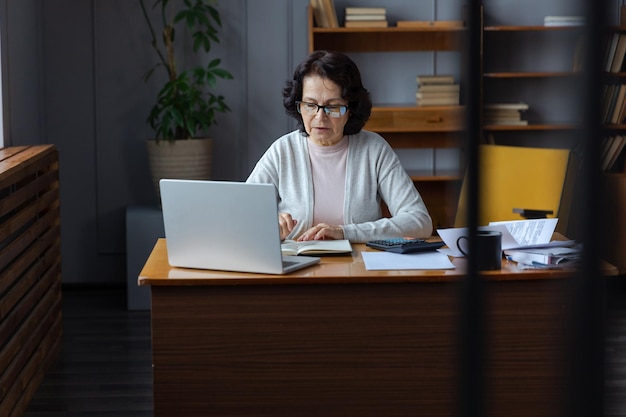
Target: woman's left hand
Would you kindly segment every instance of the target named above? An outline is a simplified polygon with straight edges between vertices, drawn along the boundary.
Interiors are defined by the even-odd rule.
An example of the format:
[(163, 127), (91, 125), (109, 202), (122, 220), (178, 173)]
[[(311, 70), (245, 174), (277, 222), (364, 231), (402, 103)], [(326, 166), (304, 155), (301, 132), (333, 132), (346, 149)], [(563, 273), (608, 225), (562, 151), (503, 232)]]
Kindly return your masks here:
[(327, 239), (332, 239), (336, 240), (340, 239), (344, 239), (343, 229), (339, 226), (331, 226), (325, 223), (321, 223), (315, 226), (314, 226), (302, 234), (297, 240), (298, 241), (322, 240)]

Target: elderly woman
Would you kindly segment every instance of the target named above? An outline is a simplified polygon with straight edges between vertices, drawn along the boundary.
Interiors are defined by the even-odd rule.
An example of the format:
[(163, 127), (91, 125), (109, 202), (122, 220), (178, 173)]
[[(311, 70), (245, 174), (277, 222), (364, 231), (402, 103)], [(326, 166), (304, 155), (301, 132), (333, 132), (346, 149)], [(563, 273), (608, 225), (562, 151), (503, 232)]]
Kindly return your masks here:
[[(279, 202), (279, 220), (281, 237), (295, 240), (346, 239), (356, 242), (396, 237), (428, 238), (432, 231), (432, 222), (423, 201), (390, 145), (380, 135), (362, 129), (370, 115), (372, 104), (368, 92), (362, 84), (360, 73), (356, 65), (348, 56), (337, 52), (315, 51), (296, 67), (292, 81), (288, 81), (283, 91), (284, 105), (288, 114), (299, 122), (298, 129), (276, 140), (258, 162), (247, 180), (254, 183), (271, 183), (277, 187)], [(381, 200), (386, 202), (391, 218), (382, 217)]]

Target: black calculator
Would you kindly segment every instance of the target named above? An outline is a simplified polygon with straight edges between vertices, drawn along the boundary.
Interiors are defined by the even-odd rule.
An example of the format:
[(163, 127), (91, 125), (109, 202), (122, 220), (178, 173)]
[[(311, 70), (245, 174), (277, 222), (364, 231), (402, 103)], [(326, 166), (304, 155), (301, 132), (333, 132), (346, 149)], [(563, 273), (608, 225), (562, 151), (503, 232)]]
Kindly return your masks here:
[(428, 242), (422, 239), (400, 238), (388, 238), (390, 239), (372, 240), (366, 243), (366, 246), (376, 249), (402, 254), (429, 251), (433, 251), (444, 246), (444, 242), (436, 241), (438, 242)]

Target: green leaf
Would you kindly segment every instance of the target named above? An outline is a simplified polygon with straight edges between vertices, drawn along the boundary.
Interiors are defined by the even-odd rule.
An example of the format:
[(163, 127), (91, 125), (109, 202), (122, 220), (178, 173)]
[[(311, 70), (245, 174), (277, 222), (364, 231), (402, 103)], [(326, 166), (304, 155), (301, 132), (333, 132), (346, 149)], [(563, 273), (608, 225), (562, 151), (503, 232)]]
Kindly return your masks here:
[[(144, 79), (156, 76), (156, 67), (162, 67), (167, 70), (168, 77), (157, 94), (156, 101), (150, 111), (146, 120), (154, 130), (158, 139), (171, 140), (195, 137), (198, 134), (204, 134), (212, 125), (216, 124), (216, 113), (230, 111), (222, 96), (215, 96), (210, 90), (217, 84), (217, 79), (233, 79), (232, 73), (220, 67), (221, 60), (213, 57), (207, 65), (180, 69), (176, 76), (176, 63), (169, 69), (168, 52), (165, 48), (165, 43), (156, 42), (156, 36), (153, 36), (154, 42), (149, 43), (159, 57), (159, 62), (145, 74)], [(214, 0), (154, 0), (152, 6), (160, 10), (161, 28), (149, 22), (149, 29), (155, 28), (152, 33), (170, 37), (168, 41), (175, 50), (178, 46), (175, 34), (189, 36), (192, 42), (192, 50), (197, 53), (203, 48), (200, 60), (206, 60), (205, 55), (209, 53), (213, 42), (219, 43), (217, 28), (222, 24), (217, 9), (212, 6), (218, 3)], [(145, 19), (150, 19), (150, 15), (144, 13)], [(185, 26), (187, 30), (177, 30)], [(171, 72), (175, 78), (169, 79)]]
[(207, 8), (209, 12), (209, 13), (214, 21), (215, 21), (217, 25), (221, 27), (222, 24), (221, 21), (219, 13), (217, 9), (211, 6), (208, 6), (207, 4)]
[(218, 68), (217, 68), (212, 71), (215, 76), (225, 79), (233, 79), (233, 75), (229, 72), (225, 70)]
[(193, 52), (197, 52), (200, 46), (203, 46), (206, 52), (210, 51), (209, 50), (206, 45), (204, 41), (204, 37), (202, 33), (200, 32), (195, 32), (193, 35), (194, 42), (193, 45)]

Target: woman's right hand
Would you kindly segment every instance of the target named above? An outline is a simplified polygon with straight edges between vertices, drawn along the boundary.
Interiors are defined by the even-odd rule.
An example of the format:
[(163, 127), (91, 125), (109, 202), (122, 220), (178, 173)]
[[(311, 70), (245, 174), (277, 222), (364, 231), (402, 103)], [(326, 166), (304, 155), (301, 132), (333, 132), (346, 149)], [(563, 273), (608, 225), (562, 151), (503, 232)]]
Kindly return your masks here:
[(283, 240), (292, 232), (298, 220), (294, 220), (289, 213), (279, 213), (280, 239)]

